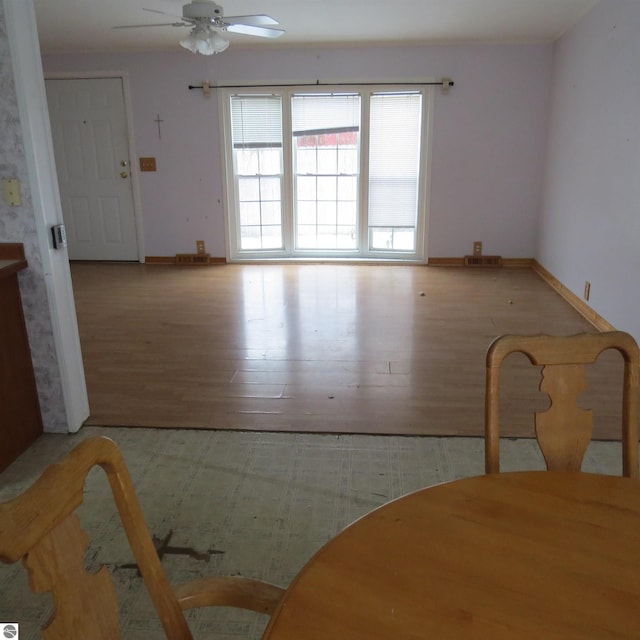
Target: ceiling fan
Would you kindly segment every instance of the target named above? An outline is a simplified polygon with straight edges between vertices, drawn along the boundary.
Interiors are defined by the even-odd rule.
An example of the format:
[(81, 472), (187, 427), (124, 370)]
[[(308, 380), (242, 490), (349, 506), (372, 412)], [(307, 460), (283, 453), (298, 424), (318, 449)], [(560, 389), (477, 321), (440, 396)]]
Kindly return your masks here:
[(225, 17), (221, 6), (210, 0), (193, 0), (182, 7), (182, 16), (173, 15), (165, 12), (153, 9), (142, 9), (146, 11), (176, 18), (180, 20), (168, 23), (158, 23), (127, 25), (112, 27), (116, 29), (166, 26), (185, 27), (191, 27), (191, 31), (179, 44), (192, 52), (207, 55), (223, 52), (228, 46), (230, 42), (219, 33), (223, 31), (267, 38), (277, 38), (284, 34), (284, 30), (272, 27), (278, 23), (274, 18), (263, 14)]

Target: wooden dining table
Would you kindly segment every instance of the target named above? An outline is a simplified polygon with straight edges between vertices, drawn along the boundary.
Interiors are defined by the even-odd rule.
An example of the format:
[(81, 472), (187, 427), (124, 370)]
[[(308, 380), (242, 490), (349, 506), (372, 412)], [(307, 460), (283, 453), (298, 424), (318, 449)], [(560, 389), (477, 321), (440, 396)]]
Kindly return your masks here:
[(640, 482), (629, 478), (572, 472), (529, 471), (490, 474), (436, 485), (394, 500), (361, 518), (328, 542), (305, 566), (291, 584), (263, 634), (264, 640), (402, 640), (406, 639), (461, 640), (527, 640), (640, 638)]

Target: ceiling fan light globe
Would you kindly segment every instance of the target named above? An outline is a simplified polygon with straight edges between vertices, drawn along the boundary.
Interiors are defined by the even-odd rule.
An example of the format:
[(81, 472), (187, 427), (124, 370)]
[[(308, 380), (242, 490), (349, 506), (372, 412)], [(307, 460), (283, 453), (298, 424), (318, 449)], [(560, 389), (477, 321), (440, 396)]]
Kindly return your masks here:
[(217, 32), (213, 32), (209, 39), (210, 44), (214, 50), (214, 53), (220, 53), (226, 50), (230, 44), (229, 41)]
[(196, 38), (192, 32), (186, 37), (180, 41), (180, 45), (193, 53), (197, 53), (198, 49), (198, 43)]
[(202, 55), (211, 55), (223, 52), (229, 45), (229, 41), (208, 25), (196, 25), (187, 36), (179, 43), (186, 49), (194, 53), (199, 53)]
[(216, 53), (214, 49), (211, 47), (209, 42), (201, 40), (197, 44), (197, 53), (200, 53), (202, 55), (212, 55)]

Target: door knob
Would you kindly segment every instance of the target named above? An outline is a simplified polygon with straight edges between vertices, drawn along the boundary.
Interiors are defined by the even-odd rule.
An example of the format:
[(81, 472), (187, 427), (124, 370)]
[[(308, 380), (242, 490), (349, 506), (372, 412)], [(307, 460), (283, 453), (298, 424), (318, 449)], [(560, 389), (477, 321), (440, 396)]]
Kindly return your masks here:
[(128, 166), (128, 162), (125, 160), (121, 160), (121, 162), (120, 163), (122, 167), (124, 167)]
[(128, 176), (128, 172), (124, 171), (120, 173), (121, 178), (126, 179)]

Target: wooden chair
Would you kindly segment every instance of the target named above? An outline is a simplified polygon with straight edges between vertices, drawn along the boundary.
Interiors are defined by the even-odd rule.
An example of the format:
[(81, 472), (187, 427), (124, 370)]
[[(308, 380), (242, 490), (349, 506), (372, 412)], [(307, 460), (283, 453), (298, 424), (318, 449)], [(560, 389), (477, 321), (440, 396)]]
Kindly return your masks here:
[(48, 467), (36, 483), (18, 497), (0, 505), (0, 560), (12, 564), (22, 557), (29, 574), (31, 589), (36, 593), (51, 591), (54, 601), (54, 611), (48, 625), (41, 631), (45, 640), (80, 638), (96, 640), (112, 640), (120, 638), (119, 612), (115, 588), (108, 571), (104, 566), (94, 575), (83, 568), (88, 538), (74, 512), (82, 503), (84, 483), (89, 470), (97, 464), (105, 470), (133, 554), (167, 637), (172, 640), (190, 640), (192, 636), (183, 613), (187, 609), (212, 605), (238, 607), (271, 615), (285, 590), (267, 583), (242, 577), (215, 577), (200, 579), (173, 590), (163, 569), (146, 524), (121, 452), (113, 441), (104, 437), (94, 437), (80, 443), (59, 463)]
[(499, 407), (500, 369), (506, 357), (515, 352), (520, 352), (526, 355), (532, 364), (542, 366), (540, 389), (552, 399), (550, 409), (535, 414), (536, 435), (548, 470), (565, 470), (580, 471), (583, 459), (592, 436), (593, 416), (591, 411), (582, 409), (577, 404), (578, 397), (587, 388), (586, 365), (595, 363), (602, 352), (608, 349), (618, 350), (624, 359), (624, 370), (622, 400), (622, 430), (623, 476), (638, 478), (638, 401), (639, 353), (638, 346), (632, 336), (623, 332), (614, 331), (597, 334), (582, 334), (564, 337), (542, 335), (528, 336), (506, 335), (496, 338), (489, 347), (486, 358), (485, 437), (485, 469), (487, 473), (500, 472), (499, 440), (500, 436)]

